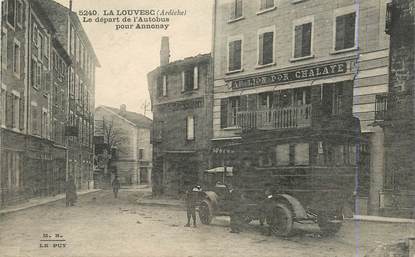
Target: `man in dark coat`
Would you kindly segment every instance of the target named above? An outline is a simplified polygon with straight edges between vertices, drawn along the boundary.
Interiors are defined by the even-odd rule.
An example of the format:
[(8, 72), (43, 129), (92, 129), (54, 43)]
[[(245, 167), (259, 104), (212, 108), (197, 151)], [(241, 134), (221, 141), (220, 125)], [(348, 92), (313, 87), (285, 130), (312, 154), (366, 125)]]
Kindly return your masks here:
[(76, 187), (73, 176), (71, 174), (68, 178), (68, 181), (67, 179), (65, 187), (66, 195), (66, 206), (73, 206), (77, 199), (76, 188)]
[(198, 203), (199, 199), (199, 193), (201, 190), (200, 186), (194, 186), (191, 190), (187, 190), (186, 193), (186, 198), (187, 218), (187, 225), (186, 223), (185, 227), (190, 227), (190, 222), (192, 218), (193, 220), (193, 226), (196, 227), (196, 207)]
[(120, 183), (118, 177), (119, 176), (115, 176), (114, 180), (112, 182), (112, 186), (115, 199), (116, 198), (118, 197), (118, 192), (120, 188)]
[(228, 186), (229, 192), (229, 198), (231, 206), (230, 217), (230, 221), (231, 233), (238, 233), (241, 231), (242, 221), (243, 211), (244, 213), (243, 206), (242, 195), (240, 191), (238, 189), (234, 189), (231, 185)]

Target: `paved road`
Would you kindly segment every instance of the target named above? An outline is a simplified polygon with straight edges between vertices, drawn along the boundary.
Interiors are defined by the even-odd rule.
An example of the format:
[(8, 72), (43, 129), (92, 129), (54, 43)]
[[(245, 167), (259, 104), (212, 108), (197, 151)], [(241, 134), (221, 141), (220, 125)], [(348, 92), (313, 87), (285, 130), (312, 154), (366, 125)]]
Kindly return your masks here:
[[(383, 242), (389, 242), (402, 238), (415, 235), (415, 225), (370, 223), (347, 221), (337, 236), (330, 238), (318, 238), (318, 227), (314, 225), (303, 226), (297, 235), (289, 239), (263, 236), (258, 225), (252, 224), (242, 234), (231, 234), (228, 229), (229, 219), (220, 216), (209, 226), (201, 225), (197, 228), (185, 228), (185, 211), (178, 209), (136, 205), (136, 199), (144, 194), (136, 190), (121, 191), (119, 199), (114, 199), (110, 191), (103, 191), (83, 196), (75, 207), (66, 208), (64, 202), (61, 201), (11, 214), (0, 216), (0, 256), (25, 256), (36, 257), (40, 256), (101, 257), (121, 256), (125, 257), (136, 256), (150, 257), (154, 256), (175, 257), (224, 256), (222, 257), (245, 256), (263, 257), (270, 256), (311, 256), (349, 257), (363, 256), (372, 248)], [(66, 240), (64, 241), (47, 242), (40, 240)], [(48, 248), (39, 246), (47, 243)], [(45, 233), (52, 237), (44, 237)], [(61, 237), (54, 237), (57, 233)]]

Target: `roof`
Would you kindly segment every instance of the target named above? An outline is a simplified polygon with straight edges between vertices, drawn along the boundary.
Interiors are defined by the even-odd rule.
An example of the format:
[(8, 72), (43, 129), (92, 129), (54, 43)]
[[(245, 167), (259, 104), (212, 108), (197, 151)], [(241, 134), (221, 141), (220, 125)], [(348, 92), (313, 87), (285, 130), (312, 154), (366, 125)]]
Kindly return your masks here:
[(152, 126), (152, 120), (149, 118), (141, 114), (135, 112), (127, 111), (125, 113), (121, 113), (121, 110), (113, 107), (102, 105), (98, 107), (97, 108), (97, 109), (101, 107), (107, 109), (134, 124), (138, 127), (141, 128), (151, 128)]
[(156, 76), (161, 72), (165, 72), (176, 71), (177, 73), (177, 68), (181, 69), (187, 67), (211, 61), (212, 55), (211, 57), (211, 53), (207, 53), (205, 54), (199, 54), (195, 56), (187, 57), (186, 58), (174, 61), (162, 66), (159, 66), (153, 70), (148, 73), (147, 76), (150, 77), (156, 75)]

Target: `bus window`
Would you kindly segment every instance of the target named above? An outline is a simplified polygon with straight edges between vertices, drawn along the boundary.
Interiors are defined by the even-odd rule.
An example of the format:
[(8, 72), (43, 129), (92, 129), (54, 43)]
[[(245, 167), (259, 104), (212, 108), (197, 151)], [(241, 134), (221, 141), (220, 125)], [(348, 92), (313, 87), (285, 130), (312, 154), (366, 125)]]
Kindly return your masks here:
[(276, 148), (276, 158), (275, 158), (277, 167), (278, 166), (286, 166), (290, 164), (290, 145), (288, 144), (284, 144), (280, 145), (277, 145)]
[(309, 165), (309, 144), (307, 143), (299, 143), (301, 144), (296, 144), (294, 148), (294, 164), (297, 165)]

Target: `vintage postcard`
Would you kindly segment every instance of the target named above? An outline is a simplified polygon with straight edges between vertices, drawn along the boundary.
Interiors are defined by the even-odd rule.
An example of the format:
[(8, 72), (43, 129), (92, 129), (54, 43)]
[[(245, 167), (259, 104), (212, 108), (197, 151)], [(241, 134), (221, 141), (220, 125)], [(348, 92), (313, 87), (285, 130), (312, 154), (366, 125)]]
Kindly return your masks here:
[(0, 257), (288, 257), (399, 257), (415, 257), (415, 105), (414, 60), (415, 4), (413, 0), (1, 0), (0, 127)]

